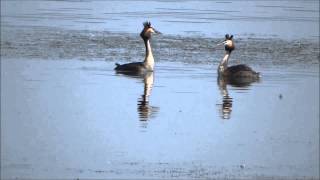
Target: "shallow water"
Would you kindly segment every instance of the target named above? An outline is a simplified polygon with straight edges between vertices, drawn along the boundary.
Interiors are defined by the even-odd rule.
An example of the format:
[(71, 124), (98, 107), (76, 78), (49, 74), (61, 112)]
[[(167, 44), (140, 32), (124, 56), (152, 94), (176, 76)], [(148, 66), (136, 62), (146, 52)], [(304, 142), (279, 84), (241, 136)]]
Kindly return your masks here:
[[(251, 178), (264, 177), (318, 177), (319, 141), (319, 102), (317, 97), (319, 90), (318, 72), (296, 70), (283, 73), (265, 71), (262, 81), (245, 88), (228, 86), (218, 87), (215, 72), (207, 65), (186, 65), (175, 63), (159, 63), (155, 73), (144, 78), (135, 78), (114, 74), (113, 64), (97, 61), (49, 61), (27, 60), (3, 60), (2, 65), (2, 89), (1, 93), (2, 109), (2, 177), (49, 178), (105, 177), (112, 178), (224, 178), (237, 177)], [(223, 105), (226, 92), (231, 100), (226, 110)], [(141, 96), (150, 94), (146, 104), (141, 105)], [(153, 89), (148, 93), (144, 91), (147, 86)]]
[[(186, 1), (182, 3), (174, 1), (128, 1), (122, 3), (114, 1), (1, 1), (1, 179), (51, 178), (158, 179), (233, 179), (271, 179), (319, 179), (319, 57), (318, 26), (318, 1), (290, 1), (290, 5), (284, 1), (198, 1)], [(230, 64), (246, 63), (262, 74), (260, 81), (243, 87), (232, 86), (217, 79), (216, 68), (223, 55), (223, 47), (215, 47), (226, 32), (235, 34), (236, 49), (231, 56)], [(153, 25), (164, 34), (152, 38), (156, 67), (155, 72), (142, 77), (136, 77), (117, 74), (113, 71), (115, 61), (122, 63), (142, 60), (145, 52), (143, 43), (139, 36), (142, 21), (147, 18), (152, 19)], [(297, 31), (291, 27), (303, 27)]]

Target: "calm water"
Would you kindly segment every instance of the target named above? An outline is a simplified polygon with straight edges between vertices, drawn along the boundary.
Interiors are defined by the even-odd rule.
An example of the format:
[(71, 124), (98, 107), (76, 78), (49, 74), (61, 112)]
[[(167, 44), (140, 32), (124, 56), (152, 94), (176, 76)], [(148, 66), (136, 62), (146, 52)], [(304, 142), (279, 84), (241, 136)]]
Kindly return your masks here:
[(82, 1), (70, 0), (30, 0), (26, 1), (16, 0), (5, 0), (1, 2), (1, 24), (5, 26), (20, 25), (27, 25), (37, 27), (60, 27), (65, 29), (99, 30), (136, 33), (141, 30), (141, 26), (137, 26), (147, 19), (152, 21), (164, 34), (179, 35), (192, 35), (219, 36), (223, 35), (227, 32), (231, 32), (238, 35), (247, 36), (257, 35), (267, 37), (298, 38), (319, 38), (319, 1), (315, 0), (279, 1), (241, 1), (236, 0), (230, 1), (171, 1), (161, 0), (147, 1), (143, 0), (111, 1), (87, 0)]
[[(44, 179), (56, 178), (151, 179), (205, 179), (209, 178), (228, 179), (262, 179), (267, 178), (282, 179), (319, 179), (319, 2), (315, 1), (213, 1), (107, 1), (1, 1), (1, 179), (39, 178)], [(244, 87), (236, 87), (217, 80), (216, 68), (223, 55), (223, 47), (215, 48), (215, 44), (221, 41), (226, 32), (234, 34), (237, 47), (231, 57), (230, 64), (246, 63), (262, 74), (261, 80)], [(149, 19), (163, 34), (153, 38), (152, 44), (156, 61), (156, 71), (143, 77), (135, 77), (116, 74), (113, 70), (115, 62), (142, 61), (144, 54), (144, 46), (138, 34), (145, 19)]]

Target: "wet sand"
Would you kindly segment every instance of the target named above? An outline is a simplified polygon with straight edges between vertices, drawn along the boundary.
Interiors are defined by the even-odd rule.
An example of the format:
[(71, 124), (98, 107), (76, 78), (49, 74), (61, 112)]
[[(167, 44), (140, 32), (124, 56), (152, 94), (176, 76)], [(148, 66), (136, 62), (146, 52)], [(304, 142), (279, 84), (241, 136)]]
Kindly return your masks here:
[[(147, 3), (154, 13), (144, 17), (145, 7), (134, 10), (118, 3), (95, 1), (72, 2), (68, 1), (44, 1), (34, 6), (29, 6), (34, 0), (21, 3), (6, 1), (1, 8), (1, 56), (1, 179), (151, 179), (319, 179), (319, 52), (318, 31), (317, 10), (314, 1), (295, 1), (290, 5), (275, 1), (249, 2), (247, 12), (238, 8), (243, 6), (243, 1), (218, 2), (202, 1), (196, 7), (193, 1), (185, 1), (186, 7), (180, 7), (177, 2), (153, 1)], [(216, 72), (217, 66), (223, 55), (223, 48), (214, 46), (222, 40), (226, 29), (235, 35), (236, 50), (231, 55), (230, 64), (246, 63), (262, 75), (260, 81), (243, 86), (234, 86), (218, 80)], [(116, 74), (113, 69), (115, 62), (125, 63), (142, 60), (145, 52), (143, 43), (138, 34), (143, 20), (148, 17), (154, 19), (155, 27), (164, 33), (151, 39), (156, 63), (155, 72), (139, 77)], [(279, 29), (259, 31), (269, 24), (278, 26), (280, 21)], [(105, 26), (95, 22), (107, 17), (111, 18)], [(300, 31), (289, 29), (300, 24), (304, 25)], [(252, 27), (233, 29), (240, 23)], [(101, 8), (100, 3), (113, 7), (109, 9)], [(127, 1), (138, 4), (145, 1)], [(214, 27), (221, 27), (225, 27), (216, 31)], [(174, 29), (170, 31), (169, 21)], [(170, 12), (172, 16), (162, 16)], [(80, 22), (84, 17), (91, 18)], [(194, 28), (201, 29), (197, 33)]]

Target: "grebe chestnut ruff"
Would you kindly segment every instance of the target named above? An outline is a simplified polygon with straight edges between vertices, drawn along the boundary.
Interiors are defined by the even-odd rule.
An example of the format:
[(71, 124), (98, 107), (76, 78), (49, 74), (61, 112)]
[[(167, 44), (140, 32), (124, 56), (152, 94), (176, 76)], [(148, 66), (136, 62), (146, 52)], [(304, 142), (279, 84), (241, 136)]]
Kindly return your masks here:
[(229, 36), (229, 34), (225, 34), (225, 39), (226, 40), (221, 43), (224, 44), (225, 48), (225, 54), (218, 67), (218, 76), (224, 78), (228, 79), (230, 81), (237, 81), (237, 80), (241, 81), (245, 80), (246, 81), (255, 81), (259, 79), (259, 73), (254, 71), (253, 69), (248, 66), (244, 64), (241, 64), (228, 67), (228, 63), (231, 53), (235, 48), (235, 45), (233, 39), (233, 35)]
[(159, 34), (161, 33), (159, 32), (152, 27), (150, 22), (144, 22), (143, 25), (144, 27), (141, 33), (140, 34), (141, 38), (144, 40), (146, 51), (145, 59), (144, 62), (136, 62), (125, 64), (119, 65), (121, 64), (116, 63), (116, 68), (114, 69), (118, 72), (131, 73), (143, 74), (149, 71), (153, 71), (154, 69), (154, 58), (152, 52), (150, 41), (152, 34), (156, 33)]

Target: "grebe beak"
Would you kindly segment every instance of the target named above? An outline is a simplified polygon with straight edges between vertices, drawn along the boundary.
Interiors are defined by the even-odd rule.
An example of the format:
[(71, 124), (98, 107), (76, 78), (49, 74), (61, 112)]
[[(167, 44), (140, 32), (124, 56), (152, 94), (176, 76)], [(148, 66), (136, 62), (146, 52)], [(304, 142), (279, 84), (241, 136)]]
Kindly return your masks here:
[(224, 42), (221, 42), (215, 45), (214, 48), (218, 47), (219, 46), (227, 44), (226, 43), (226, 41), (222, 41)]
[(155, 34), (163, 34), (155, 29), (153, 29)]
[(217, 44), (216, 46), (225, 45), (227, 41), (223, 41), (223, 42)]

